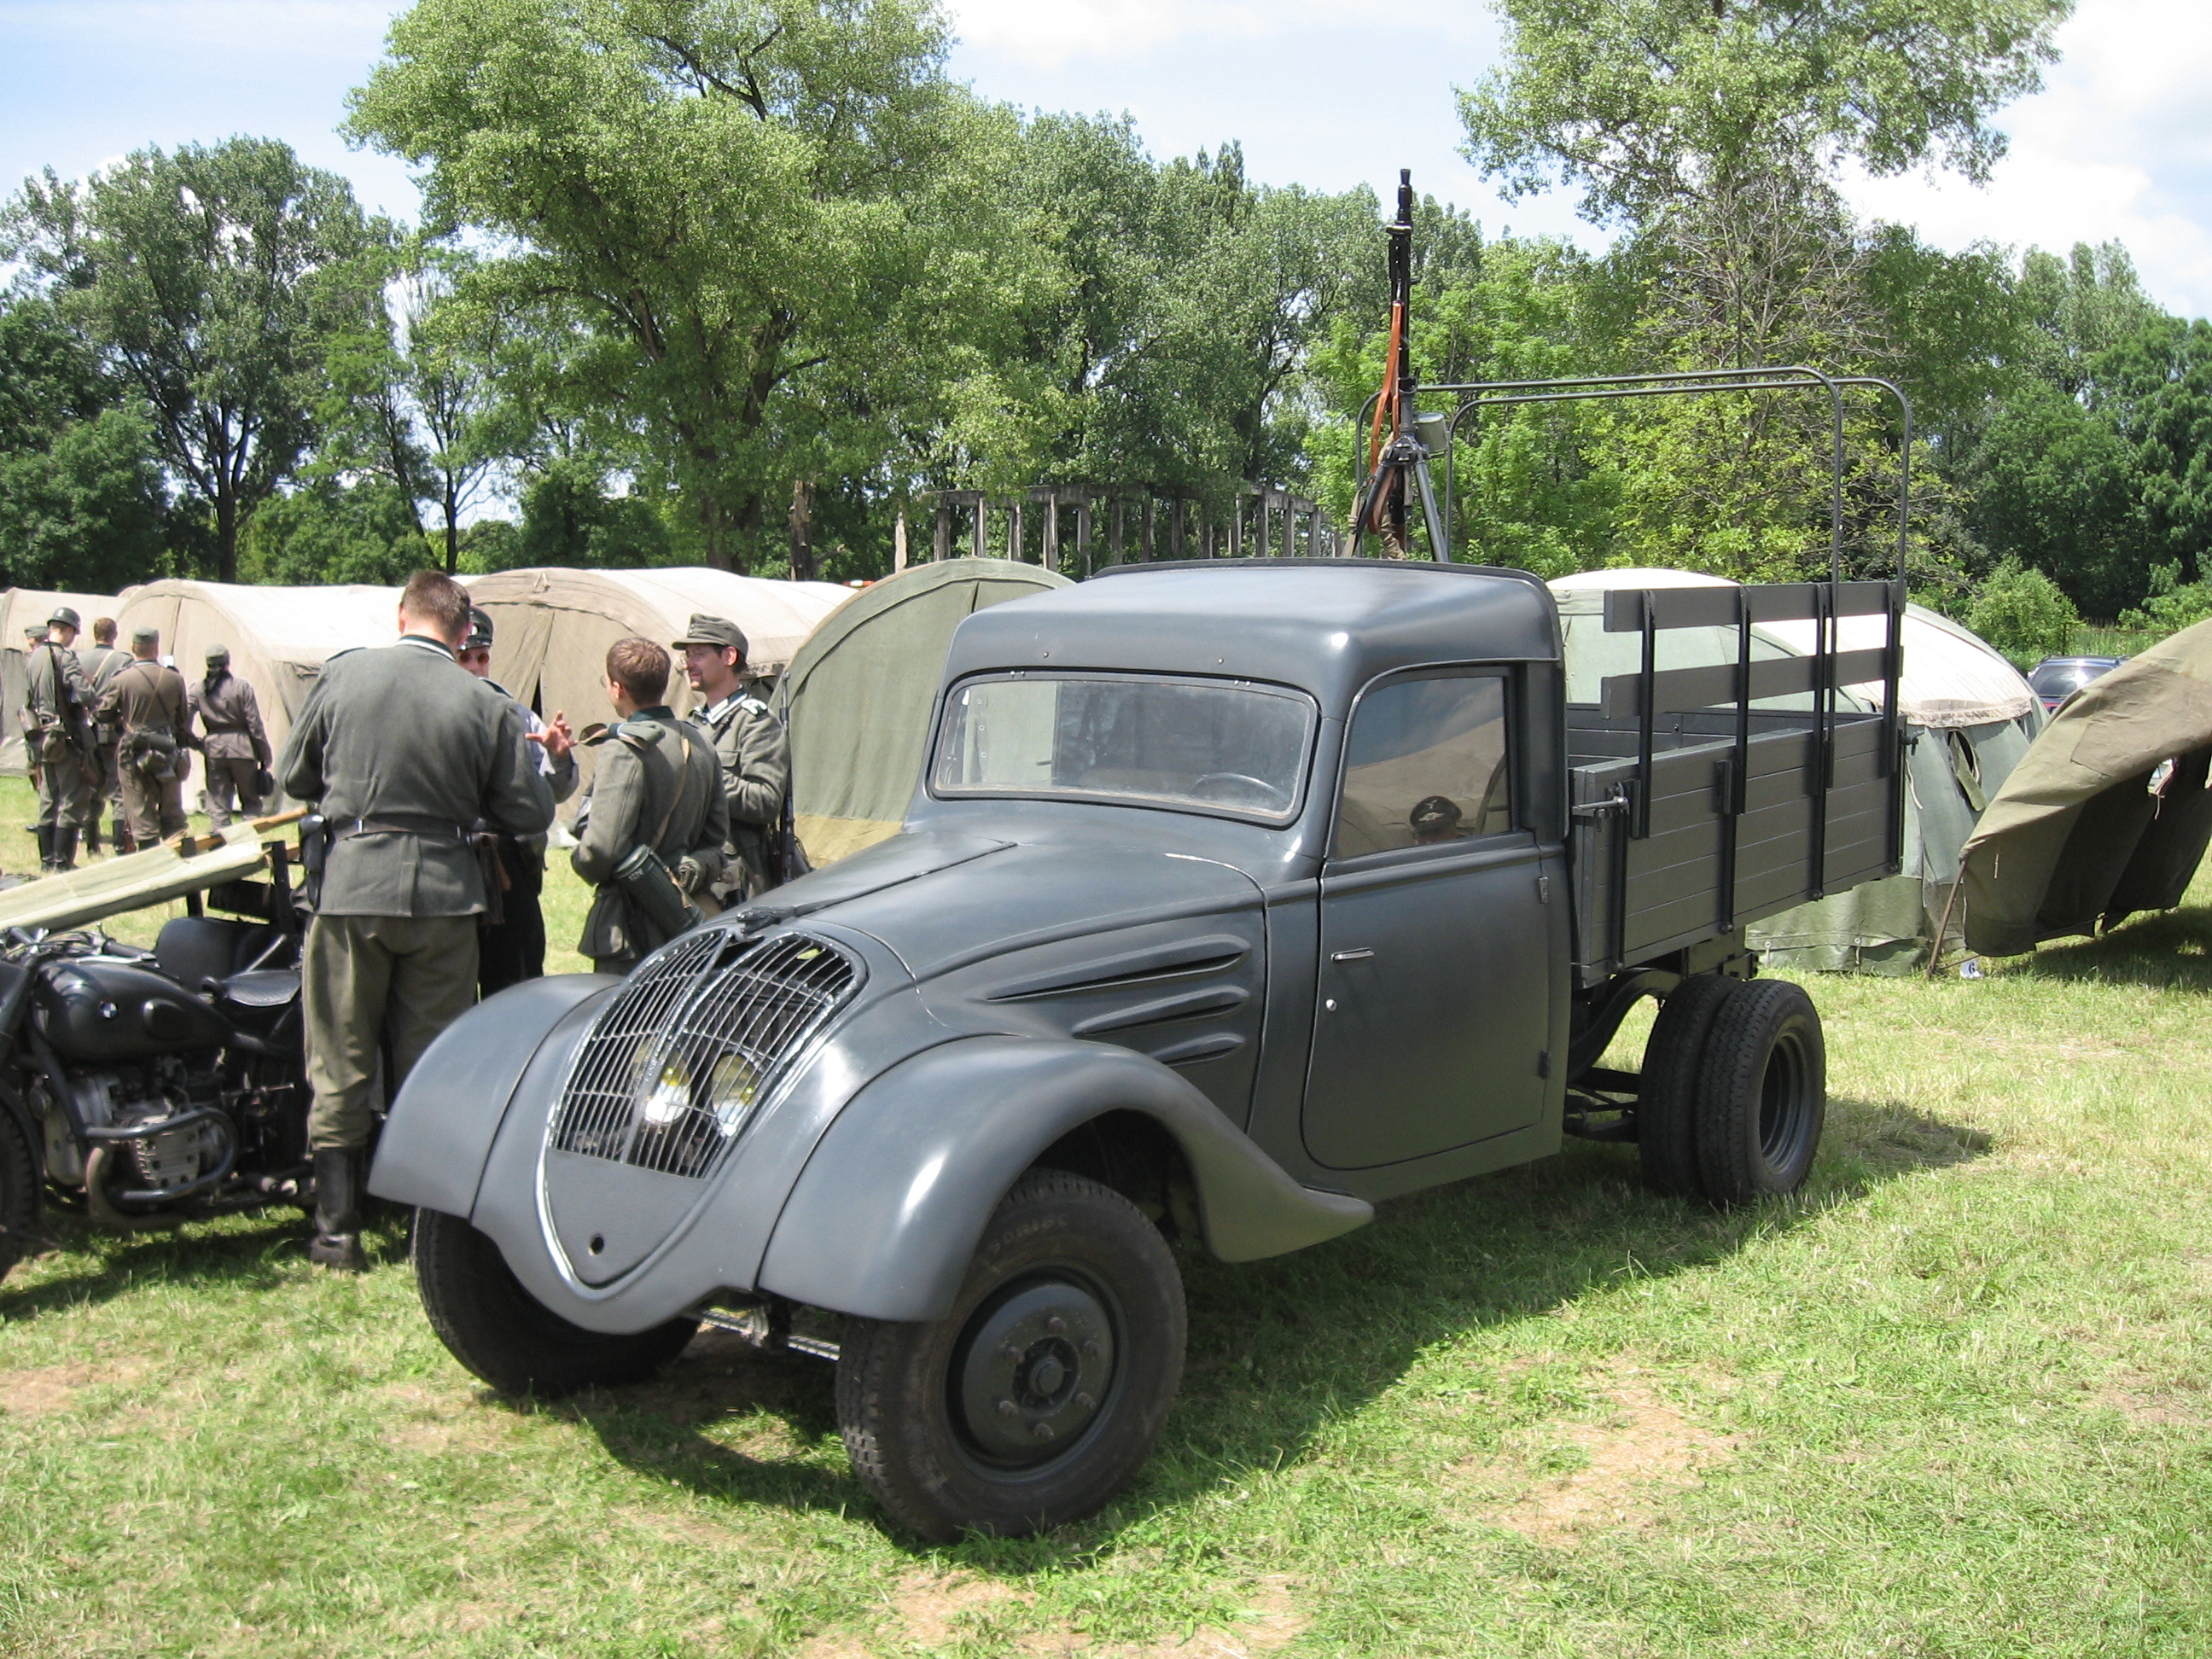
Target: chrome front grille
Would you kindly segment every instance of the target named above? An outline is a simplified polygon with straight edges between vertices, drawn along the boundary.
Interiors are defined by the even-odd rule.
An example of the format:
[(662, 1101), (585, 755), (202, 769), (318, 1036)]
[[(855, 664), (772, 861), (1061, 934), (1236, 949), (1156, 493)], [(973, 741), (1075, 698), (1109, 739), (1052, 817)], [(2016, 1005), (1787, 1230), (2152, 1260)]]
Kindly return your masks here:
[(601, 1012), (578, 1050), (548, 1129), (548, 1148), (698, 1179), (710, 1176), (796, 1056), (858, 985), (858, 965), (837, 946), (807, 935), (787, 934), (750, 944), (728, 931), (710, 928), (679, 939), (643, 963)]

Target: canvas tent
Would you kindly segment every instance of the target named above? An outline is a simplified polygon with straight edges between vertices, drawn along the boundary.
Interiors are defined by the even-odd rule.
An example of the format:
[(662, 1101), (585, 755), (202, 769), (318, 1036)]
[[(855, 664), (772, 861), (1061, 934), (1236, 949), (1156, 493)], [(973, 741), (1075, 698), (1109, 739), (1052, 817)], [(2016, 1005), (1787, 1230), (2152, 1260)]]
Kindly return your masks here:
[(125, 594), (118, 614), (119, 640), (127, 646), (133, 629), (151, 625), (160, 633), (160, 647), (191, 683), (204, 675), (206, 649), (218, 642), (229, 647), (233, 672), (253, 686), (272, 747), (280, 747), (328, 658), (344, 649), (390, 645), (397, 636), (398, 588), (373, 586), (270, 586), (169, 580), (136, 587)]
[[(696, 612), (734, 621), (749, 637), (749, 667), (763, 677), (779, 676), (822, 618), (853, 596), (854, 590), (837, 584), (768, 580), (702, 568), (611, 570), (531, 568), (493, 573), (471, 581), (471, 598), (495, 622), (492, 676), (521, 701), (549, 717), (560, 711), (576, 729), (614, 718), (605, 689), (605, 653), (619, 639), (637, 635), (666, 645), (681, 636)], [(678, 664), (672, 678), (671, 702), (681, 713), (692, 699)], [(587, 776), (594, 752), (586, 747), (578, 751)]]
[(66, 606), (77, 611), (82, 622), (80, 647), (89, 647), (92, 624), (100, 616), (118, 616), (121, 600), (108, 596), (16, 588), (0, 592), (0, 697), (4, 697), (4, 727), (0, 727), (0, 774), (23, 776), (27, 770), (22, 734), (15, 715), (26, 700), (25, 629), (44, 624), (57, 607)]
[(1967, 846), (1960, 906), (1967, 948), (1987, 954), (2021, 954), (2046, 939), (2094, 933), (2136, 912), (2168, 908), (2179, 902), (2212, 837), (2212, 621), (2181, 631), (2083, 688), (2061, 707), (2033, 748), (1994, 796)]
[(778, 690), (778, 704), (789, 720), (793, 756), (794, 815), (799, 839), (818, 867), (894, 834), (905, 815), (924, 763), (928, 720), (953, 630), (972, 611), (1066, 583), (1066, 579), (1041, 567), (993, 559), (963, 558), (916, 566), (865, 590), (824, 622), (793, 659)]
[[(2043, 723), (2042, 706), (2020, 672), (1979, 637), (1926, 608), (1908, 605), (1902, 630), (1904, 653), (1899, 692), (1908, 744), (1904, 854), (1899, 873), (1770, 917), (1747, 930), (1747, 939), (1771, 963), (1802, 969), (1903, 974), (1924, 960), (1946, 910), (1963, 849), (1984, 805), (2027, 752)], [(1560, 594), (1571, 700), (1592, 700), (1601, 674), (1634, 672), (1638, 635), (1602, 634), (1601, 592), (1608, 587), (1717, 585), (1722, 579), (1665, 569), (1592, 572), (1552, 584)], [(1662, 667), (1729, 660), (1735, 653), (1734, 629), (1683, 629)], [(1810, 654), (1815, 646), (1811, 623), (1777, 623), (1753, 629), (1753, 658)], [(1869, 617), (1839, 620), (1838, 649), (1878, 648), (1887, 637), (1885, 620)], [(1884, 689), (1879, 681), (1843, 688), (1845, 701), (1854, 706), (1879, 708)]]

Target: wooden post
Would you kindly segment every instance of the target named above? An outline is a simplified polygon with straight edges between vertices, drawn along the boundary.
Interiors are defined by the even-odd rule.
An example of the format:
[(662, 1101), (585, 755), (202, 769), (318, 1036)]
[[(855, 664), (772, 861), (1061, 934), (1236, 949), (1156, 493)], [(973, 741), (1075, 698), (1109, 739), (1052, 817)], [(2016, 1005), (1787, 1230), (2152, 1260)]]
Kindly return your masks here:
[(907, 567), (908, 556), (908, 526), (904, 505), (901, 504), (897, 509), (894, 526), (894, 574), (902, 573)]
[(1157, 514), (1157, 501), (1148, 489), (1145, 497), (1142, 531), (1142, 550), (1145, 562), (1151, 562), (1154, 559)]
[(1075, 505), (1076, 556), (1079, 579), (1086, 579), (1091, 574), (1090, 544), (1091, 525), (1089, 492), (1085, 490), (1078, 495)]
[(1123, 562), (1125, 541), (1125, 501), (1118, 495), (1113, 499), (1110, 530), (1110, 550), (1114, 561), (1117, 564)]
[(946, 495), (939, 491), (936, 501), (935, 521), (932, 548), (932, 562), (942, 562), (951, 556), (951, 505)]
[(1041, 533), (1040, 560), (1045, 568), (1058, 572), (1060, 562), (1059, 514), (1059, 498), (1056, 491), (1048, 489), (1041, 493), (1045, 514)]
[(974, 556), (982, 558), (989, 556), (988, 537), (988, 499), (979, 491), (975, 496), (974, 509)]
[(1008, 524), (1008, 558), (1015, 562), (1024, 562), (1024, 502), (1019, 495), (1015, 495), (1007, 503)]

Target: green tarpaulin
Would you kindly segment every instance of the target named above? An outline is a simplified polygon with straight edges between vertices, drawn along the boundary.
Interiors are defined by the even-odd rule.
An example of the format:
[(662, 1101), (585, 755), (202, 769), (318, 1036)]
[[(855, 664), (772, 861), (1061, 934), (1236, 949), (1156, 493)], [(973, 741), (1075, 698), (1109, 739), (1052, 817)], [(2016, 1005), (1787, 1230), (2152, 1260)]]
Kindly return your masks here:
[(2166, 908), (2179, 903), (2212, 837), (2212, 791), (2206, 787), (2212, 755), (2212, 621), (2185, 629), (2087, 685), (2067, 702), (1991, 799), (1967, 846), (1962, 896), (1965, 941), (1972, 951), (1993, 955), (2021, 954), (2045, 939), (2093, 933), (2136, 912)]
[(823, 621), (793, 658), (778, 688), (777, 699), (789, 722), (793, 765), (793, 812), (800, 841), (817, 867), (891, 836), (902, 823), (918, 781), (927, 746), (928, 720), (954, 629), (972, 611), (1066, 583), (1066, 579), (1043, 568), (1000, 560), (963, 558), (917, 566), (866, 589)]

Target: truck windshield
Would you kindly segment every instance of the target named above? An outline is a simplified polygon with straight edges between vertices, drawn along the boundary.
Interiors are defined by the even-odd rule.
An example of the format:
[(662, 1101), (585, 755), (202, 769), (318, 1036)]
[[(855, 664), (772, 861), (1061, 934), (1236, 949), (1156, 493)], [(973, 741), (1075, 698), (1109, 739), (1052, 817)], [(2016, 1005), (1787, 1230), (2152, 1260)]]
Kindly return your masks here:
[(1293, 692), (1241, 684), (1138, 677), (1025, 674), (968, 680), (949, 697), (933, 772), (933, 787), (939, 796), (1061, 796), (1182, 806), (1284, 823), (1293, 814), (1316, 714), (1310, 700)]

